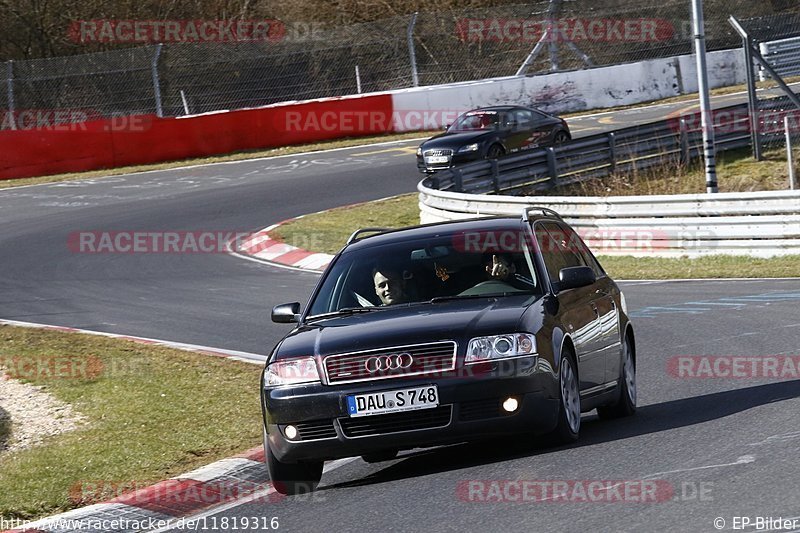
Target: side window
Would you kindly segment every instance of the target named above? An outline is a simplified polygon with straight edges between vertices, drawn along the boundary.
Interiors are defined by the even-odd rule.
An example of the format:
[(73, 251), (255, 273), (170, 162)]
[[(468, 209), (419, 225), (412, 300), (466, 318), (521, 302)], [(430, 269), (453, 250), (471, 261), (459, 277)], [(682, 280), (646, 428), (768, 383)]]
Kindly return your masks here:
[(559, 230), (565, 235), (567, 243), (569, 243), (571, 249), (580, 256), (583, 265), (588, 266), (593, 269), (595, 275), (598, 279), (607, 275), (606, 274), (588, 247), (578, 234), (570, 227), (565, 224), (559, 224)]
[(514, 120), (516, 121), (518, 129), (529, 129), (533, 127), (535, 118), (532, 112), (525, 110), (516, 110), (513, 115), (514, 115)]
[(559, 274), (561, 269), (576, 266), (584, 266), (585, 262), (579, 254), (575, 252), (570, 244), (569, 237), (558, 225), (548, 222), (534, 224), (534, 229), (538, 245), (541, 251), (550, 280), (554, 283), (559, 281)]

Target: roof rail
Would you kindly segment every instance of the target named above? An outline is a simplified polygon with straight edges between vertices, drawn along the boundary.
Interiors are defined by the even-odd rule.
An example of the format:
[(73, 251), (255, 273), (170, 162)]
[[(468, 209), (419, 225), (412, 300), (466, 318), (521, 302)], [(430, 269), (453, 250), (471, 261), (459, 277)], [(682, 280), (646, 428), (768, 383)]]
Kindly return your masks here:
[(377, 233), (389, 231), (395, 229), (393, 228), (369, 227), (367, 228), (362, 228), (357, 230), (351, 234), (347, 241), (347, 245), (352, 243), (359, 239), (363, 233), (373, 232)]
[(558, 219), (563, 220), (561, 216), (555, 211), (551, 209), (539, 206), (527, 206), (523, 208), (523, 212), (522, 217), (523, 221), (529, 221), (531, 217), (532, 212), (537, 211), (546, 216)]

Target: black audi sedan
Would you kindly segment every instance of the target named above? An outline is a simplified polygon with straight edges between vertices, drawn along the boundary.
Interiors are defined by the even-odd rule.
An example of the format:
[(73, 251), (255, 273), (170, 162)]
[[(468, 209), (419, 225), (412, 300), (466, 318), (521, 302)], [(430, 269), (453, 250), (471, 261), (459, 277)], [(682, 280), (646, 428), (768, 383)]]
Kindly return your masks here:
[(562, 119), (533, 108), (518, 106), (497, 106), (476, 109), (463, 114), (442, 133), (424, 142), (417, 150), (417, 165), (420, 172), (430, 173), (464, 163), (481, 159), (495, 159), (503, 155), (528, 150), (560, 144), (571, 140), (571, 135), (567, 123)]
[(279, 492), (289, 494), (313, 490), (320, 481), (324, 461), (357, 455), (370, 462), (392, 459), (401, 450), (506, 436), (544, 435), (548, 442), (569, 443), (578, 439), (582, 413), (596, 408), (601, 418), (628, 416), (636, 410), (635, 341), (623, 294), (573, 229), (554, 212), (543, 208), (527, 208), (521, 217), (484, 218), (381, 231), (373, 229), (356, 232), (324, 272), (303, 312), (300, 303), (281, 304), (272, 310), (272, 321), (297, 325), (271, 352), (261, 382), (265, 457), (273, 484)]

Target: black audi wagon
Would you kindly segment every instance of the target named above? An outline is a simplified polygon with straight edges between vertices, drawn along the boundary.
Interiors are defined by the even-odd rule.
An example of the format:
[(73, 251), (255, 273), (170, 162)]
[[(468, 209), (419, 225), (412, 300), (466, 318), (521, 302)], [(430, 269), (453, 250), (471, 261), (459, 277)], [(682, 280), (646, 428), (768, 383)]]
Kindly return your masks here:
[(297, 324), (270, 353), (261, 384), (265, 456), (276, 490), (288, 494), (313, 490), (320, 480), (324, 461), (357, 455), (369, 462), (391, 459), (401, 450), (510, 435), (547, 435), (553, 442), (568, 443), (578, 439), (582, 413), (595, 409), (604, 418), (632, 415), (636, 408), (636, 351), (633, 331), (623, 294), (573, 229), (554, 212), (543, 208), (527, 208), (521, 217), (484, 218), (381, 231), (376, 229), (357, 231), (325, 270), (304, 310), (298, 302), (274, 307), (272, 321)]

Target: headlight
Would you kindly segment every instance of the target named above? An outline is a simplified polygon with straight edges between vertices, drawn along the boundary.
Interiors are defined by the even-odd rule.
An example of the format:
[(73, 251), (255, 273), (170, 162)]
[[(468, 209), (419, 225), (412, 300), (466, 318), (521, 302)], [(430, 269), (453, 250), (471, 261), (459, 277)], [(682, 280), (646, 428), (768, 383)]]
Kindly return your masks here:
[(467, 364), (491, 360), (504, 359), (512, 357), (536, 355), (536, 343), (534, 335), (525, 333), (515, 333), (504, 335), (481, 337), (471, 339), (468, 345), (465, 362)]
[(621, 290), (620, 292), (620, 298), (621, 306), (623, 311), (627, 316), (628, 312), (627, 305), (625, 297), (623, 292)]
[(476, 143), (468, 145), (461, 147), (458, 151), (459, 153), (476, 151), (479, 149), (479, 145)]
[(416, 155), (418, 157), (422, 157), (423, 153), (421, 146), (417, 148)]
[(320, 381), (318, 370), (314, 358), (309, 356), (291, 359), (275, 361), (267, 366), (264, 372), (264, 380), (265, 386), (275, 386), (316, 382)]

